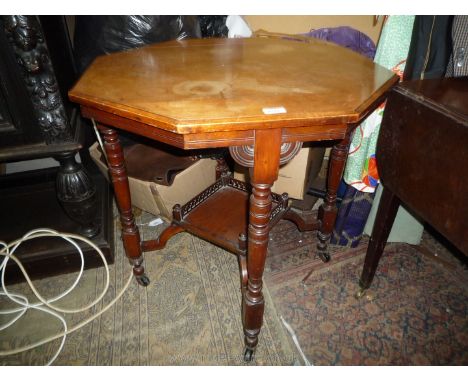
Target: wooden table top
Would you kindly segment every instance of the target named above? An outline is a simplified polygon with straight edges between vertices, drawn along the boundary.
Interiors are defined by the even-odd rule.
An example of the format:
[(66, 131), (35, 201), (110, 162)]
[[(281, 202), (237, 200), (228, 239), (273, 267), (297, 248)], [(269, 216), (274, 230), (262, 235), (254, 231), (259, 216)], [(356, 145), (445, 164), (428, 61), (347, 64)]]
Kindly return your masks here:
[(468, 77), (461, 77), (457, 78), (430, 79), (424, 80), (406, 81), (400, 84), (396, 90), (406, 94), (413, 93), (415, 98), (419, 98), (425, 102), (430, 103), (435, 107), (444, 108), (447, 113), (453, 113), (466, 121), (468, 118)]
[(244, 39), (199, 39), (167, 42), (99, 57), (92, 64), (69, 93), (70, 99), (79, 104), (114, 114), (180, 134), (241, 130), (276, 127), (303, 127), (320, 125), (353, 123), (362, 119), (372, 105), (399, 79), (392, 72), (349, 50), (330, 43), (313, 39), (308, 43), (282, 39), (260, 38)]

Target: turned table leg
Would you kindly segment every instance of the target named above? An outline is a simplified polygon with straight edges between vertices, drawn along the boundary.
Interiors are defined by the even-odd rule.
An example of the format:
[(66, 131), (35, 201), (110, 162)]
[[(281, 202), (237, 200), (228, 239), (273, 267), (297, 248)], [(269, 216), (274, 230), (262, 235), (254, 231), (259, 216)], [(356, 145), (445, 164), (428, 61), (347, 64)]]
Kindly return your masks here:
[(331, 151), (330, 163), (328, 172), (327, 183), (327, 190), (324, 203), (319, 210), (319, 215), (321, 222), (321, 226), (318, 235), (319, 242), (317, 245), (317, 255), (324, 261), (328, 261), (330, 260), (328, 245), (334, 225), (336, 220), (338, 209), (336, 205), (337, 192), (342, 176), (348, 153), (350, 141), (350, 132), (348, 131), (344, 139), (334, 146)]
[(272, 206), (271, 188), (278, 175), (281, 140), (281, 130), (259, 130), (255, 132), (254, 163), (251, 175), (252, 193), (250, 197), (247, 256), (247, 269), (248, 277), (247, 286), (243, 295), (243, 321), (245, 340), (245, 347), (244, 359), (249, 362), (252, 358), (254, 350), (258, 342), (258, 337), (262, 324), (264, 309), (264, 299), (262, 291), (262, 278), (266, 259), (269, 236), (269, 223)]
[(106, 154), (109, 167), (109, 172), (114, 188), (115, 197), (119, 211), (122, 228), (122, 239), (126, 255), (133, 267), (133, 272), (136, 279), (139, 284), (145, 286), (149, 285), (149, 278), (144, 274), (143, 259), (140, 244), (140, 236), (138, 228), (136, 225), (132, 209), (129, 185), (123, 153), (116, 130), (101, 125), (97, 125), (104, 139), (104, 147)]

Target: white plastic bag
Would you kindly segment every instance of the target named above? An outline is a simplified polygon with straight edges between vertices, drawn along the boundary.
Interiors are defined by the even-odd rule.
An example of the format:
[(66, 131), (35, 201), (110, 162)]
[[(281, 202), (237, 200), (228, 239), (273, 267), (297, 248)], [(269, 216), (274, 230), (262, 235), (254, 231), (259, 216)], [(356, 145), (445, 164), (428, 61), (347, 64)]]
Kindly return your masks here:
[(235, 15), (229, 15), (226, 20), (226, 25), (229, 31), (227, 36), (230, 38), (251, 37), (252, 33), (251, 29), (246, 22), (241, 16)]

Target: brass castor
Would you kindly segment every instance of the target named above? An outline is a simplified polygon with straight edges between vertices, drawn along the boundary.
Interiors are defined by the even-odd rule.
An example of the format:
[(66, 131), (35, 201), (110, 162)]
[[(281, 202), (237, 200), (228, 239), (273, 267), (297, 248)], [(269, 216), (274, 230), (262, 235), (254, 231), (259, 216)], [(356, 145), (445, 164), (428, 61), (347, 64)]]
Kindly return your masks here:
[(253, 359), (254, 350), (250, 348), (245, 348), (244, 353), (244, 361), (247, 362), (251, 362)]
[(359, 290), (355, 295), (356, 298), (359, 299), (363, 297), (366, 293), (366, 292), (370, 285), (370, 283), (364, 283), (360, 278), (359, 283)]
[(135, 276), (136, 280), (138, 283), (140, 285), (145, 287), (149, 285), (150, 283), (150, 279), (144, 274), (140, 276)]
[(321, 260), (325, 263), (329, 261), (330, 261), (330, 255), (328, 253), (324, 252), (318, 252), (318, 255)]
[(367, 288), (363, 288), (361, 287), (359, 291), (355, 294), (356, 299), (360, 299), (361, 298), (366, 294)]

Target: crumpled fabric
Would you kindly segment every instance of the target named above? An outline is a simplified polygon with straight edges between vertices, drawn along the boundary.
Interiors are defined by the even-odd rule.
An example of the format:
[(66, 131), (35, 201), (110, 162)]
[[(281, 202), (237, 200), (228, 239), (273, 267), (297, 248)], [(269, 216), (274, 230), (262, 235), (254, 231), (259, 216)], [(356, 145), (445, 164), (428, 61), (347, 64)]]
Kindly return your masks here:
[[(364, 232), (370, 235), (374, 221), (375, 211), (379, 203), (379, 194), (382, 187), (379, 183), (379, 177), (375, 152), (376, 145), (384, 110), (384, 103), (372, 113), (356, 129), (353, 136), (343, 178), (348, 185), (340, 207), (330, 243), (354, 248), (358, 245)], [(384, 26), (374, 60), (378, 64), (387, 68), (402, 77), (404, 72), (413, 28), (414, 16), (389, 16)], [(420, 241), (423, 227), (400, 206), (399, 210), (388, 241), (405, 242), (416, 244)], [(374, 192), (377, 188), (377, 196)]]
[[(384, 111), (384, 104), (382, 104), (361, 123), (355, 130), (351, 143), (347, 161), (344, 173), (344, 181), (358, 190), (364, 192), (374, 192), (380, 180), (377, 167), (377, 160), (375, 156), (375, 151), (381, 123)], [(403, 75), (408, 54), (415, 16), (398, 15), (396, 16), (389, 16), (383, 28), (382, 33), (376, 53), (374, 62), (392, 71), (401, 78)]]
[(342, 27), (324, 28), (313, 30), (303, 35), (306, 36), (328, 41), (350, 49), (367, 57), (370, 59), (374, 58), (376, 51), (376, 46), (370, 37), (356, 29), (346, 26), (340, 26)]

